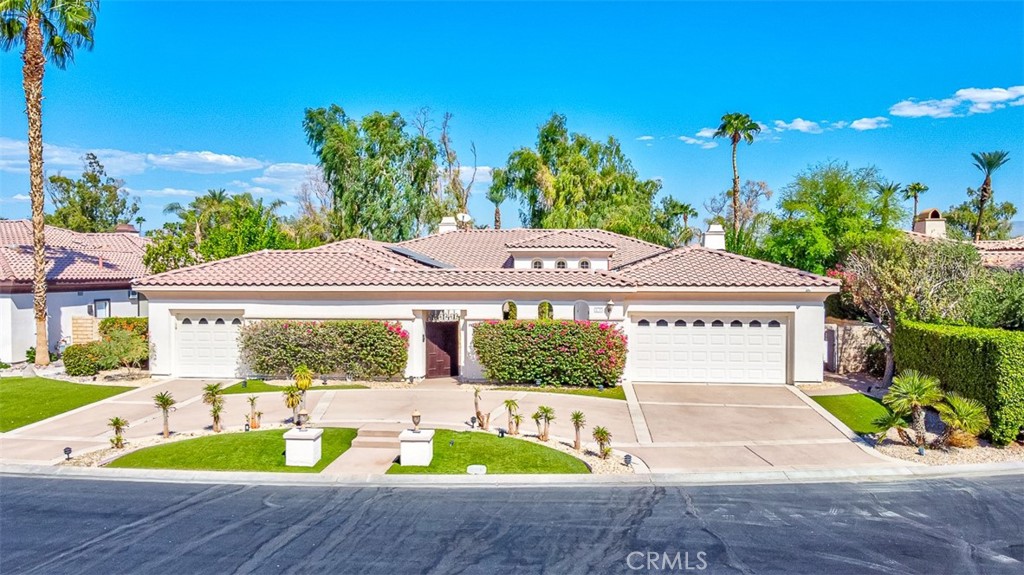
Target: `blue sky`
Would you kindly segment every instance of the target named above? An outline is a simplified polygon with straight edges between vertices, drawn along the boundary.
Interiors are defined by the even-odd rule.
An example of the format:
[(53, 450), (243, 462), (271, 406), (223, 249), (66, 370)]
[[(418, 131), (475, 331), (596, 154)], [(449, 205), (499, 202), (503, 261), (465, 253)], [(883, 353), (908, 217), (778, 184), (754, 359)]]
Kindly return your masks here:
[[(421, 107), (454, 114), (453, 136), (464, 163), (469, 163), (469, 142), (476, 143), (481, 167), (501, 166), (510, 151), (534, 143), (537, 128), (553, 111), (567, 114), (570, 129), (596, 137), (616, 136), (642, 176), (662, 178), (665, 193), (697, 205), (731, 184), (729, 146), (702, 136), (726, 112), (743, 111), (767, 127), (761, 139), (740, 149), (740, 178), (766, 181), (778, 192), (809, 164), (832, 159), (879, 167), (885, 177), (903, 183), (921, 181), (932, 187), (922, 203), (943, 208), (963, 200), (965, 187), (981, 183), (969, 152), (1005, 149), (1012, 159), (995, 177), (996, 198), (1024, 204), (1024, 3), (718, 3), (592, 4), (490, 3), (398, 4), (231, 2), (105, 2), (101, 4), (94, 51), (81, 53), (66, 72), (49, 67), (45, 81), (44, 130), (48, 173), (79, 174), (81, 154), (91, 150), (141, 199), (147, 228), (163, 222), (162, 207), (213, 187), (290, 200), (313, 158), (300, 127), (304, 108), (338, 103), (352, 115), (395, 110), (410, 118)], [(28, 216), (24, 105), (18, 52), (0, 56), (0, 215), (13, 218)], [(489, 223), (492, 211), (481, 192), (473, 194), (471, 210), (481, 223)], [(505, 205), (506, 225), (516, 218), (516, 205)]]

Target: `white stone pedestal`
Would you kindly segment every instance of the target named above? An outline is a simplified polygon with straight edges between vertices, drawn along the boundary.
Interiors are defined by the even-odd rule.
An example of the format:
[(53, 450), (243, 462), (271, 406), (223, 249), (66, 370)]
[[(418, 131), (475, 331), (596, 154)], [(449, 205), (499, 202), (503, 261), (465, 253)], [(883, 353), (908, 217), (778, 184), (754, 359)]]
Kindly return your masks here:
[(400, 446), (400, 466), (427, 466), (431, 463), (433, 455), (433, 448), (434, 430), (421, 430), (417, 432), (407, 429), (399, 434)]
[(311, 467), (316, 465), (322, 457), (322, 441), (323, 429), (317, 428), (293, 428), (284, 434), (286, 446), (286, 466), (296, 466)]

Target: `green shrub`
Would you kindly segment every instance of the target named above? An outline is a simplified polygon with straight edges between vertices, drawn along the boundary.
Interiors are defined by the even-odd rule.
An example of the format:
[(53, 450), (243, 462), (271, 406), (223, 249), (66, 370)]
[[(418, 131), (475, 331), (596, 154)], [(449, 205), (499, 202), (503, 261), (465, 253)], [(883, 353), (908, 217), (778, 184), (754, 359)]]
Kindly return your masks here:
[(66, 373), (71, 376), (89, 376), (96, 375), (100, 370), (96, 353), (95, 344), (77, 344), (68, 346), (64, 351), (63, 357), (63, 361)]
[(254, 373), (276, 376), (290, 376), (298, 365), (305, 365), (316, 374), (343, 375), (357, 379), (390, 378), (404, 373), (408, 359), (408, 333), (399, 323), (365, 320), (296, 321), (266, 320), (243, 326), (239, 337), (242, 360)]
[(487, 378), (504, 383), (532, 383), (539, 381), (544, 384), (576, 386), (617, 385), (624, 369), (627, 350), (626, 339), (619, 328), (611, 324), (585, 321), (552, 320), (489, 321), (477, 324), (474, 329), (473, 346)]
[(10, 364), (0, 361), (0, 369), (7, 369), (11, 367)]
[(147, 340), (131, 331), (115, 330), (101, 341), (92, 343), (99, 367), (104, 370), (113, 369), (121, 367), (138, 369), (148, 360), (149, 348)]
[(34, 364), (36, 359), (36, 347), (31, 347), (26, 350), (26, 361), (30, 364)]
[(99, 331), (102, 336), (108, 336), (117, 331), (123, 331), (135, 333), (145, 339), (148, 339), (148, 317), (112, 317), (101, 320), (99, 326)]
[(895, 361), (900, 370), (913, 369), (938, 378), (944, 390), (978, 400), (986, 406), (992, 425), (990, 432), (994, 443), (1005, 444), (1015, 439), (1024, 423), (1024, 334), (1005, 330), (928, 324), (903, 320), (899, 323), (894, 335)]

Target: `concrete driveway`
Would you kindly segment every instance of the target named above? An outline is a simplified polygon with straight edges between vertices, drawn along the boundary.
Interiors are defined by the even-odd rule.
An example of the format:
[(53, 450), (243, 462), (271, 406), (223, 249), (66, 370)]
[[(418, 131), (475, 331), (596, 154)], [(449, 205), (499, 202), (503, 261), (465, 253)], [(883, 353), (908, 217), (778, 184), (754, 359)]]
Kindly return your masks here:
[(833, 467), (840, 468), (889, 464), (886, 460), (869, 453), (852, 441), (850, 432), (831, 420), (808, 398), (793, 386), (734, 384), (656, 384), (634, 383), (634, 395), (652, 442), (617, 446), (642, 458), (654, 472), (718, 471), (817, 468)]

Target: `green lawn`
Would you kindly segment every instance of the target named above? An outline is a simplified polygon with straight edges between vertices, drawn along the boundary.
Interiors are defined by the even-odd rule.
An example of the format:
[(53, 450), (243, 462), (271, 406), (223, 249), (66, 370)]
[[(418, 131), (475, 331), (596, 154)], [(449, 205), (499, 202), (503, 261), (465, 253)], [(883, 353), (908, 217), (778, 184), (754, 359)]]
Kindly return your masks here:
[(286, 429), (218, 434), (145, 448), (128, 454), (109, 463), (106, 467), (127, 468), (278, 472), (297, 472), (318, 473), (348, 449), (356, 435), (357, 430), (348, 428), (325, 428), (322, 440), (322, 458), (315, 467), (286, 467), (285, 462), (285, 442), (283, 438)]
[(532, 386), (502, 386), (495, 389), (495, 391), (516, 391), (546, 393), (565, 394), (587, 396), (621, 400), (627, 400), (623, 388), (619, 386), (609, 388), (599, 391), (598, 389), (590, 387), (564, 387), (546, 386), (542, 387)]
[(488, 474), (589, 474), (589, 469), (581, 460), (556, 450), (523, 440), (507, 437), (503, 438), (483, 432), (457, 432), (438, 429), (434, 441), (434, 455), (430, 466), (420, 467), (393, 465), (387, 474), (465, 474), (468, 466), (472, 464), (486, 464)]
[(0, 432), (4, 432), (69, 411), (88, 404), (134, 389), (130, 387), (79, 384), (37, 377), (25, 378), (0, 378)]
[(888, 414), (889, 410), (880, 400), (860, 393), (853, 393), (842, 395), (835, 395), (813, 396), (812, 399), (822, 406), (858, 434), (870, 434), (881, 431), (871, 423), (874, 419)]
[[(247, 386), (242, 388), (242, 382), (227, 387), (224, 391), (225, 394), (247, 394), (271, 392), (282, 392), (285, 388), (284, 386), (272, 385), (260, 380), (247, 380)], [(309, 391), (330, 390), (369, 389), (366, 385), (354, 384), (324, 385), (314, 382)]]

